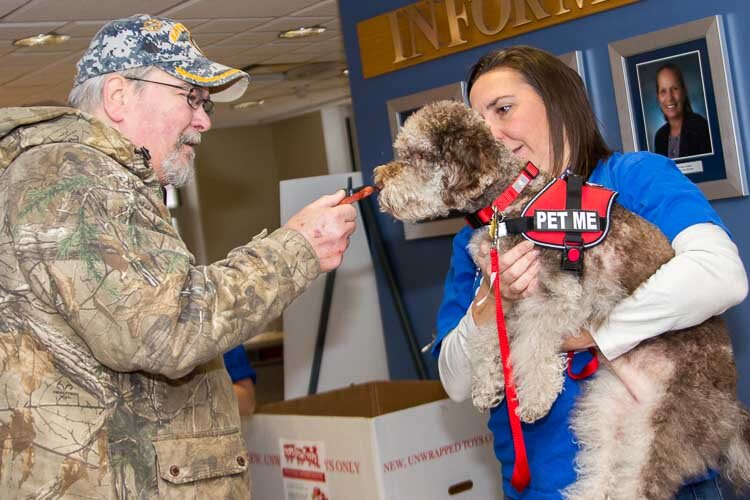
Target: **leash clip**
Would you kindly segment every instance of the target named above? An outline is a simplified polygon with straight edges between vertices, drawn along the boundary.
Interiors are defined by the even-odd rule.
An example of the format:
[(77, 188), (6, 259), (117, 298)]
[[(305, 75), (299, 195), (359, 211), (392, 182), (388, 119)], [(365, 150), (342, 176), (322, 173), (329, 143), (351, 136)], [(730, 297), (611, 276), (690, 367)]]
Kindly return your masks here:
[(501, 233), (500, 229), (500, 225), (504, 223), (506, 217), (504, 212), (499, 210), (499, 208), (493, 205), (493, 215), (489, 227), (489, 235), (493, 245), (495, 248), (499, 248), (499, 239), (507, 233), (503, 232)]

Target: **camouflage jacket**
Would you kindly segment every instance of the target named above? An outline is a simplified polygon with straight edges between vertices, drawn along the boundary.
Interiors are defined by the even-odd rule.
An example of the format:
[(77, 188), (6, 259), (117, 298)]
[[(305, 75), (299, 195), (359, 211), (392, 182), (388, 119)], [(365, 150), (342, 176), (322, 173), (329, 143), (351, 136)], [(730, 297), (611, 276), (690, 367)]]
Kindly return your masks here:
[(283, 228), (231, 251), (223, 261), (199, 267), (171, 225), (155, 174), (134, 147), (116, 131), (86, 115), (67, 108), (0, 108), (0, 354), (0, 495), (4, 498), (249, 498), (248, 457), (240, 434), (237, 406), (220, 354), (248, 339), (303, 291), (321, 271), (312, 249), (301, 234)]

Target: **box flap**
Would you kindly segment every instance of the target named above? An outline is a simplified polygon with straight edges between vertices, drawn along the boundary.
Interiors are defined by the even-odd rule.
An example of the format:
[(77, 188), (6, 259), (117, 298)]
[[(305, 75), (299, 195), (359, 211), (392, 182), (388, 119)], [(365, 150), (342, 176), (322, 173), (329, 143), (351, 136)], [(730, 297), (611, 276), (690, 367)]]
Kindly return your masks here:
[(261, 406), (255, 413), (270, 414), (357, 417), (370, 418), (427, 403), (448, 398), (439, 381), (403, 380), (405, 381), (378, 381), (355, 385), (345, 388)]

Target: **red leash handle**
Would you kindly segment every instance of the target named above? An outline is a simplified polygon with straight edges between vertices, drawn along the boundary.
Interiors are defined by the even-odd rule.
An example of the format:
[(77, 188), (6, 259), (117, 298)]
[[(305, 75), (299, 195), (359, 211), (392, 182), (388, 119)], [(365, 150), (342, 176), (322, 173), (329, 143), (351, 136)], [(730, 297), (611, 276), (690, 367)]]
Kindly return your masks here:
[(493, 287), (496, 304), (496, 320), (503, 371), (505, 382), (505, 389), (507, 405), (514, 447), (515, 459), (511, 480), (511, 484), (518, 492), (522, 492), (529, 484), (531, 479), (528, 461), (520, 419), (517, 413), (518, 405), (518, 399), (510, 358), (510, 349), (504, 317), (500, 287), (499, 259), (497, 249), (493, 247), (491, 251), (491, 269), (495, 277)]

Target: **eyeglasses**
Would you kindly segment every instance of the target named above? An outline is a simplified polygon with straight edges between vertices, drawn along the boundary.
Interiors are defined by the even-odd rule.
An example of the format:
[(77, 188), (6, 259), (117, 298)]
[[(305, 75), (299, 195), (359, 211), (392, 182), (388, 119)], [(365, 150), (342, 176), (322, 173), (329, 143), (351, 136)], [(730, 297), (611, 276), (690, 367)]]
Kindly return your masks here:
[(125, 77), (126, 79), (167, 86), (179, 89), (187, 92), (187, 102), (192, 109), (196, 110), (202, 106), (207, 115), (211, 116), (214, 110), (215, 104), (210, 98), (202, 96), (197, 87), (192, 87), (188, 90), (182, 86), (151, 80), (132, 77)]

